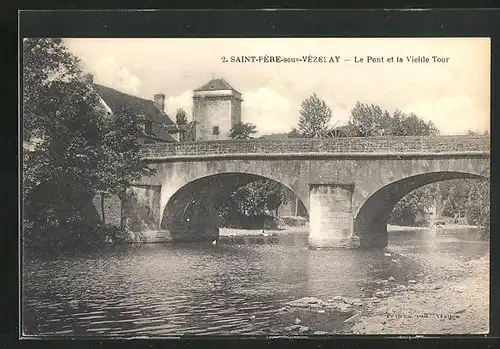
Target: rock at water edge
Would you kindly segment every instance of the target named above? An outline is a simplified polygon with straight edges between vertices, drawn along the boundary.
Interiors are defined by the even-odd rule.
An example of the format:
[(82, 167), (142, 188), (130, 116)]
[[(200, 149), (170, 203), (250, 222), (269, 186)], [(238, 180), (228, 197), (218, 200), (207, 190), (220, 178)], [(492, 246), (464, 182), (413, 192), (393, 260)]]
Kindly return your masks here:
[(310, 328), (306, 326), (301, 326), (299, 329), (299, 334), (302, 334), (310, 332)]
[(316, 331), (312, 334), (317, 335), (328, 335), (328, 332), (324, 331)]
[(356, 314), (352, 316), (345, 320), (344, 323), (347, 323), (345, 324), (353, 322), (360, 318), (360, 314)]

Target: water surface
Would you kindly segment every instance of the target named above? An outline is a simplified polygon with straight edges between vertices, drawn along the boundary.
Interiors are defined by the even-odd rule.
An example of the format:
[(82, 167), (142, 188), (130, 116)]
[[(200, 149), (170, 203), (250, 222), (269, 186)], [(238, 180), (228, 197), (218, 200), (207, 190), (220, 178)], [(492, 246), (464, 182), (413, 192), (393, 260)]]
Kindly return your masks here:
[[(299, 235), (290, 238), (268, 239), (241, 239), (228, 243), (220, 243), (216, 246), (195, 244), (144, 244), (104, 247), (97, 250), (50, 255), (25, 253), (23, 288), (23, 327), (26, 335), (93, 336), (161, 336), (241, 334), (280, 334), (283, 328), (292, 324), (296, 314), (292, 312), (279, 312), (286, 302), (307, 296), (329, 299), (335, 296), (370, 297), (378, 286), (377, 281), (393, 276), (401, 284), (424, 275), (437, 280), (448, 276), (447, 263), (460, 263), (483, 256), (489, 252), (489, 244), (469, 238), (444, 237), (430, 237), (422, 232), (390, 234), (389, 247), (385, 250), (311, 250), (307, 248), (307, 236)], [(350, 314), (328, 313), (314, 315), (318, 319), (308, 319), (316, 323), (315, 330), (337, 330), (342, 333), (343, 322)]]

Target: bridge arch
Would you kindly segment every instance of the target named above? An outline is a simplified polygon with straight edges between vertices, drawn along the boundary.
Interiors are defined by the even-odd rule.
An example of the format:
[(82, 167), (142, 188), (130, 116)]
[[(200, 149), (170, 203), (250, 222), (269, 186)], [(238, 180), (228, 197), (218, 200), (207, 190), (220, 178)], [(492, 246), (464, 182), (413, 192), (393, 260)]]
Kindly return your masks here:
[(355, 234), (360, 238), (360, 243), (361, 247), (383, 247), (387, 245), (388, 236), (387, 233), (387, 224), (389, 216), (396, 205), (402, 198), (414, 190), (426, 185), (447, 180), (460, 179), (487, 179), (488, 177), (482, 174), (469, 172), (451, 171), (435, 171), (405, 177), (387, 184), (381, 187), (366, 199), (355, 216), (353, 229)]
[(291, 187), (284, 183), (275, 179), (264, 176), (251, 173), (239, 172), (223, 172), (202, 176), (194, 179), (181, 186), (170, 196), (163, 209), (161, 217), (161, 229), (169, 231), (171, 236), (174, 241), (193, 241), (212, 240), (217, 238), (219, 229), (216, 207), (217, 204), (230, 196), (232, 192), (238, 188), (253, 182), (261, 180), (271, 180), (278, 183), (292, 192), (300, 201), (305, 208), (304, 202)]

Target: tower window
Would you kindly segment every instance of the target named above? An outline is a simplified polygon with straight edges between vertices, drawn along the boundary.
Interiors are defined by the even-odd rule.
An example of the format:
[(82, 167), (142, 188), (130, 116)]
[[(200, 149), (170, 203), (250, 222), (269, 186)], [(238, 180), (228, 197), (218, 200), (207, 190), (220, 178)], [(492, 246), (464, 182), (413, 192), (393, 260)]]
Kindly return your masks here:
[(213, 126), (213, 135), (219, 135), (219, 126)]

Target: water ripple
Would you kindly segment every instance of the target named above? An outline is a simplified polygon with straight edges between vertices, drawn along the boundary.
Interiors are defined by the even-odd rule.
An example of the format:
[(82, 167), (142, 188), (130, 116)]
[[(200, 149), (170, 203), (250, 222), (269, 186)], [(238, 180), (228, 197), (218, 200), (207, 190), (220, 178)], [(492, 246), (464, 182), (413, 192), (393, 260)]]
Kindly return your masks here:
[[(435, 266), (443, 265), (446, 258), (459, 265), (488, 252), (489, 246), (481, 243), (462, 244), (448, 240), (431, 244), (405, 240), (392, 242), (387, 251), (397, 256), (399, 264), (393, 263), (379, 251), (313, 251), (305, 247), (306, 240), (296, 244), (257, 244), (223, 245), (214, 248), (201, 245), (126, 245), (73, 255), (51, 256), (35, 256), (24, 263), (23, 284), (23, 327), (27, 333), (39, 335), (120, 336), (156, 335), (161, 336), (231, 334), (251, 335), (290, 325), (294, 318), (277, 311), (288, 301), (306, 296), (331, 298), (337, 295), (359, 296), (377, 286), (376, 281), (392, 276), (399, 280), (407, 280), (421, 273), (433, 273), (437, 279), (444, 272)], [(423, 256), (418, 263), (409, 258), (418, 254)], [(329, 324), (333, 328), (341, 325), (341, 320)]]

